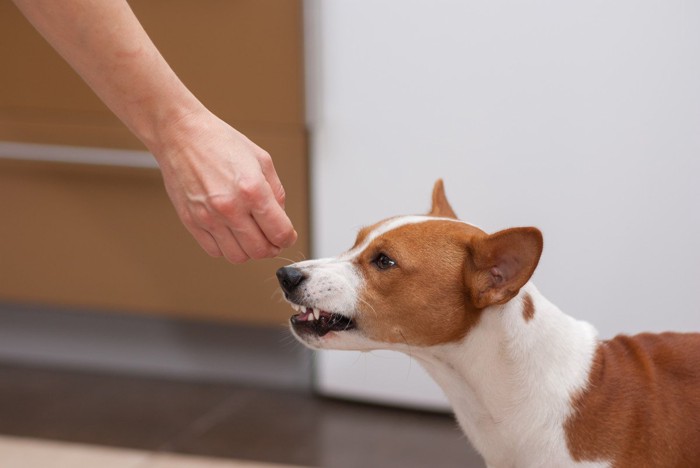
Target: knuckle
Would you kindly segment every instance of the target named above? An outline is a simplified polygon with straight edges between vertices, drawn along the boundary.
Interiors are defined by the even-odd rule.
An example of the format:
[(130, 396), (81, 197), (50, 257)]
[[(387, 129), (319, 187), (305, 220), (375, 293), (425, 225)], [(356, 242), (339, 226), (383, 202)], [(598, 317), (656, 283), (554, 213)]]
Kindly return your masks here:
[(215, 258), (219, 257), (223, 256), (222, 255), (221, 251), (217, 248), (216, 249), (209, 247), (203, 247), (206, 253), (210, 256)]
[(273, 235), (271, 240), (275, 245), (282, 246), (286, 246), (294, 241), (294, 229), (286, 229), (288, 230), (281, 231)]
[(272, 158), (270, 154), (266, 151), (262, 149), (259, 149), (258, 153), (258, 157), (260, 162), (268, 167), (272, 165)]
[(258, 260), (262, 260), (263, 258), (267, 258), (274, 257), (279, 251), (276, 247), (270, 246), (271, 247), (266, 247), (263, 249), (258, 250), (252, 257), (253, 259)]
[(201, 207), (197, 207), (191, 215), (191, 219), (193, 223), (202, 226), (206, 228), (212, 227), (215, 223), (215, 218), (211, 212), (204, 207), (202, 205)]
[(277, 191), (277, 200), (282, 204), (284, 204), (286, 200), (286, 192), (284, 188), (280, 184), (280, 186)]
[(209, 198), (208, 203), (211, 210), (215, 213), (223, 215), (228, 215), (232, 213), (235, 203), (228, 197), (218, 196)]
[(261, 185), (259, 181), (255, 179), (245, 179), (239, 182), (239, 191), (242, 198), (246, 201), (256, 201), (260, 197), (262, 192)]
[(272, 242), (276, 245), (284, 245), (287, 240), (287, 234), (285, 233), (279, 233), (281, 234), (276, 234), (272, 236)]
[(236, 253), (238, 254), (233, 254), (226, 257), (231, 263), (244, 263), (251, 259), (246, 254), (240, 253)]
[(230, 252), (225, 255), (227, 260), (232, 263), (237, 264), (241, 264), (247, 262), (250, 258), (245, 254), (241, 252)]
[(273, 254), (273, 250), (272, 246), (268, 245), (256, 245), (250, 253), (251, 258), (257, 260), (269, 257)]
[(191, 211), (187, 210), (185, 210), (180, 214), (180, 218), (184, 225), (188, 227), (193, 227), (196, 223), (194, 217)]

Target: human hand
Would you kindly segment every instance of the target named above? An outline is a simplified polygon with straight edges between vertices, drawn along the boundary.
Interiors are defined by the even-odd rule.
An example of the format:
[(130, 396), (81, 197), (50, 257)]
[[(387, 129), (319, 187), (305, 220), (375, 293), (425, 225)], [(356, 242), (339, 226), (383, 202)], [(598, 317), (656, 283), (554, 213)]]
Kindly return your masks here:
[(103, 101), (154, 154), (161, 168), (166, 189), (183, 223), (203, 248), (212, 256), (223, 256), (233, 263), (273, 256), (296, 241), (297, 234), (284, 211), (284, 191), (269, 155), (243, 135), (205, 109), (177, 77), (146, 34), (126, 1), (95, 2), (90, 0), (14, 0), (18, 7), (54, 48), (67, 60)]
[(276, 256), (282, 248), (291, 246), (297, 240), (297, 234), (284, 210), (285, 192), (276, 172), (270, 155), (232, 127), (205, 110), (185, 117), (169, 126), (159, 140), (163, 143), (152, 149), (161, 169), (166, 189), (182, 222), (206, 252), (213, 256), (223, 256), (232, 263), (242, 263), (248, 260)]

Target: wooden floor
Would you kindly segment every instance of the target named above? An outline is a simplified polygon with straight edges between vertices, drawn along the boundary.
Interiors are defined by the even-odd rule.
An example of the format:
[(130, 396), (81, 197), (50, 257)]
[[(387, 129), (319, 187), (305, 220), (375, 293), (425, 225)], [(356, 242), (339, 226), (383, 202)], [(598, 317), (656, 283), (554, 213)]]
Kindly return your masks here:
[(483, 462), (469, 445), (451, 416), (395, 409), (331, 400), (307, 394), (266, 388), (254, 388), (229, 384), (198, 383), (130, 376), (0, 365), (0, 466), (4, 468), (78, 468), (99, 466), (103, 468), (225, 468), (263, 464), (337, 468), (419, 468), (484, 467)]
[(78, 467), (121, 468), (280, 468), (291, 467), (288, 465), (270, 464), (183, 455), (163, 453), (154, 453), (146, 451), (42, 440), (0, 436), (0, 465), (4, 468), (74, 468)]

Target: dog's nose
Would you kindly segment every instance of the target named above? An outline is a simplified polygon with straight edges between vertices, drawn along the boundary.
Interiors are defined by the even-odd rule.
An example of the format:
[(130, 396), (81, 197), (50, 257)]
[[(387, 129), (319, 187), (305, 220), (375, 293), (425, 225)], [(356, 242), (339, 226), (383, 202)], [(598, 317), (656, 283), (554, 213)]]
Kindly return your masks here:
[(277, 270), (276, 275), (281, 287), (285, 293), (290, 294), (301, 284), (306, 277), (300, 269), (293, 267), (284, 267)]

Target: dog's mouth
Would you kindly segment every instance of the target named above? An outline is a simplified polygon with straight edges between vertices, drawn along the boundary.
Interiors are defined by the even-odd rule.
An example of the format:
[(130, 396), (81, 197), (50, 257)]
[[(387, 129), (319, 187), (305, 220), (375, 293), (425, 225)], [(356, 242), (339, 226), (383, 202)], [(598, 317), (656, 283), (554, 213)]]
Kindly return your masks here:
[(356, 327), (355, 322), (350, 318), (342, 314), (329, 312), (296, 304), (291, 304), (292, 308), (299, 312), (290, 318), (290, 322), (295, 331), (300, 334), (311, 333), (321, 337), (332, 331), (338, 332), (350, 330)]

